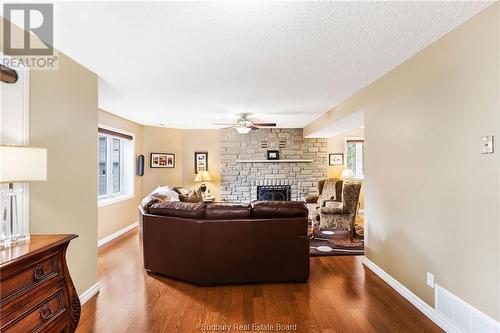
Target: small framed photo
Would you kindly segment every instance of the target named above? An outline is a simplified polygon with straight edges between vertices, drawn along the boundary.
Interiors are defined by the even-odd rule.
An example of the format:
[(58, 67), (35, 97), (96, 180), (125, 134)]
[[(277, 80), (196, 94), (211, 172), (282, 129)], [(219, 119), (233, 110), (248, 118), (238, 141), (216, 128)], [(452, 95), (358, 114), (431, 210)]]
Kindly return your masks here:
[(329, 164), (330, 166), (343, 165), (344, 163), (344, 154), (342, 153), (332, 153), (334, 154), (329, 154)]
[(151, 153), (150, 156), (150, 168), (175, 168), (175, 154), (167, 153)]
[(195, 152), (194, 155), (194, 173), (196, 174), (200, 171), (208, 171), (208, 152)]
[(279, 160), (279, 151), (277, 150), (268, 150), (267, 153), (267, 160)]

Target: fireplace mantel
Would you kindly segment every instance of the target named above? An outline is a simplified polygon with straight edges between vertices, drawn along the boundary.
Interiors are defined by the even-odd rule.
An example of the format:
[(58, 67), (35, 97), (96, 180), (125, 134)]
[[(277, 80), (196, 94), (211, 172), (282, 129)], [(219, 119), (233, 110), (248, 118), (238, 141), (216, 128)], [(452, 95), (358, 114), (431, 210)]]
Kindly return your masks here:
[(254, 159), (248, 160), (242, 160), (238, 159), (237, 158), (236, 163), (311, 163), (314, 161), (311, 159), (288, 159), (270, 160), (266, 160), (258, 159), (252, 160)]

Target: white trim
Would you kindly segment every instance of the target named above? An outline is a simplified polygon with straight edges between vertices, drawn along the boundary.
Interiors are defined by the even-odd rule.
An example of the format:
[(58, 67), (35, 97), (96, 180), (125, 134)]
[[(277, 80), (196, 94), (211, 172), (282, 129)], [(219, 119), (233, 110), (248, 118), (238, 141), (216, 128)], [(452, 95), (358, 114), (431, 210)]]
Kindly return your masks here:
[(84, 304), (94, 296), (100, 291), (100, 284), (101, 283), (97, 282), (87, 290), (85, 291), (80, 295), (79, 294), (80, 304), (83, 305)]
[[(121, 177), (121, 189), (123, 193), (119, 193), (118, 195), (104, 196), (97, 196), (98, 207), (101, 207), (113, 204), (124, 200), (128, 200), (134, 197), (135, 189), (135, 161), (136, 155), (135, 144), (136, 146), (135, 137), (135, 133), (98, 123), (98, 128), (104, 129), (131, 136), (132, 138), (131, 143), (126, 145), (124, 144), (127, 140), (108, 134), (103, 134), (104, 136), (113, 138), (114, 137), (120, 139), (121, 145), (123, 151), (121, 163), (123, 168), (123, 173), (124, 177)], [(108, 169), (112, 170), (110, 166), (112, 160), (111, 155), (112, 151), (111, 148), (108, 152), (109, 156), (107, 158), (108, 164)], [(111, 177), (108, 180), (108, 188), (112, 188)], [(97, 153), (98, 155), (98, 162), (99, 160), (99, 149)], [(97, 176), (99, 183), (99, 173)]]
[[(344, 167), (347, 168), (347, 145), (348, 141), (354, 141), (358, 140), (360, 141), (362, 140), (364, 145), (365, 138), (363, 137), (344, 137)], [(355, 181), (364, 181), (365, 177), (364, 173), (361, 177), (355, 176), (355, 170), (352, 170), (353, 174), (352, 180)], [(363, 169), (365, 169), (365, 166), (363, 162)], [(364, 156), (362, 156), (362, 161), (364, 158)], [(356, 159), (358, 157), (357, 155)]]
[(372, 271), (402, 296), (406, 299), (421, 312), (446, 332), (462, 332), (452, 323), (445, 317), (438, 312), (413, 293), (398, 281), (387, 273), (381, 268), (364, 256), (363, 259), (363, 264)]
[(442, 315), (461, 332), (465, 332), (469, 333), (476, 332), (487, 332), (496, 333), (500, 332), (500, 323), (479, 310), (436, 283), (434, 296), (435, 298), (435, 310)]
[[(30, 68), (19, 65), (16, 69), (19, 79), (16, 84), (22, 83), (22, 107), (15, 110), (16, 112), (20, 110), (22, 113), (18, 123), (15, 125), (16, 129), (16, 135), (12, 142), (2, 142), (2, 143), (28, 146), (30, 142), (29, 138), (30, 128), (29, 126), (30, 122)], [(30, 188), (28, 182), (24, 182), (15, 184), (15, 189), (20, 191), (18, 198), (21, 207), (18, 211), (18, 219), (21, 231), (25, 233), (28, 240), (30, 236), (29, 226), (30, 214)], [(0, 52), (0, 58), (5, 58), (12, 59), (12, 57)], [(2, 93), (2, 88), (0, 88), (0, 96)], [(2, 120), (0, 111), (0, 124)], [(2, 130), (0, 125), (0, 127), (0, 133)]]
[[(30, 135), (30, 126), (29, 128), (30, 120), (30, 71), (27, 67), (22, 71), (23, 75), (24, 86), (23, 101), (23, 128), (22, 139), (24, 145), (29, 145)], [(30, 235), (30, 227), (30, 186), (28, 182), (23, 185), (23, 192), (22, 196), (23, 204), (23, 220), (27, 224), (22, 228), (26, 228), (26, 232), (29, 239)]]
[(99, 208), (118, 203), (119, 202), (129, 200), (135, 198), (135, 195), (133, 194), (122, 194), (120, 195), (119, 195), (98, 200), (98, 206)]
[(131, 140), (135, 140), (135, 133), (124, 130), (117, 128), (116, 128), (102, 124), (103, 123), (98, 123), (98, 128), (100, 128), (123, 134), (127, 135), (132, 136), (133, 139)]
[(97, 246), (100, 247), (108, 243), (117, 238), (130, 231), (137, 227), (138, 227), (138, 222), (135, 222), (105, 237), (98, 241)]

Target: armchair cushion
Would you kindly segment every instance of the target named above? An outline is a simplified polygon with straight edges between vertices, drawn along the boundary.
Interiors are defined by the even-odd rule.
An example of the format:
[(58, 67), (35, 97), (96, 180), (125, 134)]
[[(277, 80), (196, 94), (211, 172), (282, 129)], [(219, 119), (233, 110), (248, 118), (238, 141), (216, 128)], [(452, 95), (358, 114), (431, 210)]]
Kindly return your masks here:
[(335, 215), (345, 214), (344, 210), (342, 208), (338, 207), (322, 207), (321, 209), (321, 213), (326, 214), (337, 214)]

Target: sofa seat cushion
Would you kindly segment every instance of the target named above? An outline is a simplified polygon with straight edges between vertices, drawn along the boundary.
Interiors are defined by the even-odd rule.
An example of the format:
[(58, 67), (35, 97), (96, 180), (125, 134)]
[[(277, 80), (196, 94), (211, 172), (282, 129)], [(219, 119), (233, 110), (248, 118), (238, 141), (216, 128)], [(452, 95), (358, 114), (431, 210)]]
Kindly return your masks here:
[(253, 218), (259, 218), (263, 219), (268, 218), (283, 218), (308, 217), (308, 211), (306, 206), (304, 202), (294, 201), (259, 201), (252, 204), (252, 214)]
[(205, 219), (215, 220), (238, 219), (251, 219), (251, 206), (249, 205), (225, 204), (221, 203), (213, 203), (206, 206), (205, 211)]
[(203, 202), (199, 203), (177, 202), (171, 201), (170, 202), (156, 203), (149, 208), (149, 212), (152, 214), (166, 216), (185, 218), (196, 219), (202, 219), (204, 215), (205, 205)]

